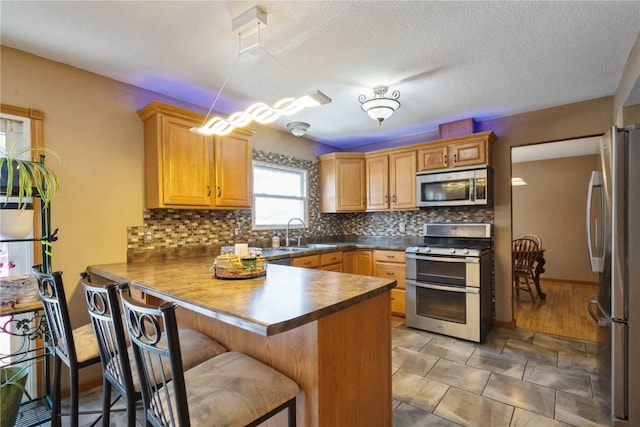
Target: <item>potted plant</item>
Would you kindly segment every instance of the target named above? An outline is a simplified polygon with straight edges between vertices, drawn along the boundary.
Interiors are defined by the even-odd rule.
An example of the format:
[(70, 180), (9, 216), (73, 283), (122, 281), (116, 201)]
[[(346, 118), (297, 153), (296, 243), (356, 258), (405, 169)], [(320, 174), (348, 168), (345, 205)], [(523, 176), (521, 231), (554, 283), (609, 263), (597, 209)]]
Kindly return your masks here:
[[(32, 196), (37, 195), (45, 207), (59, 188), (59, 182), (56, 173), (44, 163), (44, 153), (50, 153), (59, 159), (57, 154), (51, 150), (43, 147), (33, 147), (29, 146), (18, 149), (14, 143), (7, 149), (0, 147), (0, 188), (2, 188), (2, 196), (0, 200), (0, 212), (2, 216), (0, 233), (4, 238), (15, 239), (24, 238), (31, 231), (33, 223)], [(28, 159), (28, 154), (37, 154), (41, 157), (39, 162)]]
[(23, 394), (25, 394), (29, 400), (32, 400), (25, 388), (26, 381), (29, 370), (28, 366), (5, 366), (0, 368), (0, 427), (13, 427), (17, 418)]

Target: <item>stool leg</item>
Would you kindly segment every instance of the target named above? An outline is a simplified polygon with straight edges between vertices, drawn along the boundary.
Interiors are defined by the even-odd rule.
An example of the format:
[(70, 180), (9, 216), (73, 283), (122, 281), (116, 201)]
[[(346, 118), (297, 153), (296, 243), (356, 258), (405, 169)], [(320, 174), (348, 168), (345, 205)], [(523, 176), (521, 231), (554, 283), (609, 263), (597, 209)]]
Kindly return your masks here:
[(134, 399), (128, 399), (126, 400), (127, 422), (127, 426), (130, 427), (135, 427), (136, 425), (136, 403)]
[(54, 374), (52, 404), (52, 412), (51, 427), (59, 427), (61, 422), (60, 418), (61, 406), (61, 386), (60, 382), (61, 372), (61, 360), (56, 354), (54, 357)]
[(78, 374), (78, 370), (75, 366), (69, 368), (70, 374), (70, 427), (78, 427), (79, 422), (79, 418), (78, 397), (79, 381)]
[(111, 383), (103, 376), (103, 396), (102, 419), (102, 427), (109, 427), (110, 418), (111, 400)]
[(288, 426), (291, 427), (296, 427), (296, 402), (295, 398), (290, 406), (289, 405), (288, 412)]

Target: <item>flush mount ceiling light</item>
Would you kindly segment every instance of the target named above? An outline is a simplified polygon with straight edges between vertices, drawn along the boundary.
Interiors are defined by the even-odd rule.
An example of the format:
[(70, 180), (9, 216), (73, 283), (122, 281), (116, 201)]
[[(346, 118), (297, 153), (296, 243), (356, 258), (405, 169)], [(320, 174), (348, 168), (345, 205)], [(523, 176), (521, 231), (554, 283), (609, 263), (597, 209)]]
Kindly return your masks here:
[(362, 108), (372, 119), (377, 120), (380, 125), (383, 121), (391, 116), (400, 106), (398, 99), (401, 93), (397, 90), (392, 92), (390, 97), (384, 97), (388, 90), (387, 86), (377, 86), (373, 88), (374, 97), (368, 100), (367, 100), (365, 95), (361, 95), (357, 98), (362, 105)]
[(514, 186), (523, 186), (528, 184), (522, 179), (523, 178), (518, 177), (512, 177), (511, 180), (511, 185)]
[[(268, 124), (278, 119), (282, 116), (287, 116), (297, 113), (303, 109), (331, 103), (331, 99), (319, 90), (310, 94), (297, 98), (290, 97), (279, 100), (271, 106), (263, 102), (254, 103), (244, 110), (233, 113), (225, 119), (218, 116), (209, 118), (220, 95), (229, 80), (229, 76), (227, 76), (201, 126), (190, 128), (191, 132), (206, 136), (215, 135), (227, 135), (237, 128), (245, 126), (254, 121), (261, 124)], [(261, 25), (267, 26), (267, 14), (258, 7), (254, 7), (232, 20), (232, 31), (238, 31), (240, 41), (239, 52), (231, 71), (233, 71), (240, 55), (247, 50), (260, 45), (260, 31)], [(258, 37), (257, 43), (243, 49), (242, 42), (248, 35), (257, 33)], [(274, 57), (268, 51), (269, 56)]]
[(309, 123), (301, 122), (291, 122), (287, 124), (287, 127), (291, 132), (294, 136), (299, 137), (304, 136), (308, 129), (309, 129), (310, 125)]

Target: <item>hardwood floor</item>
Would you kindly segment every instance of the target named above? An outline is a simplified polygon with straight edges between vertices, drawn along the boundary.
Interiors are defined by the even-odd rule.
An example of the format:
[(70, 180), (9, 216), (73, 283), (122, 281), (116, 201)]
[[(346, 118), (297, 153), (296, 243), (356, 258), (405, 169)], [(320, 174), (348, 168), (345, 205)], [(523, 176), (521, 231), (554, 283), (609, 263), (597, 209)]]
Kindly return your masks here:
[(596, 335), (597, 327), (587, 310), (587, 301), (597, 295), (597, 285), (549, 280), (541, 280), (541, 288), (547, 295), (545, 300), (538, 299), (536, 303), (532, 303), (529, 294), (521, 291), (519, 298), (514, 295), (514, 316), (516, 320), (516, 327), (538, 331), (556, 335), (576, 338), (595, 342), (597, 339)]

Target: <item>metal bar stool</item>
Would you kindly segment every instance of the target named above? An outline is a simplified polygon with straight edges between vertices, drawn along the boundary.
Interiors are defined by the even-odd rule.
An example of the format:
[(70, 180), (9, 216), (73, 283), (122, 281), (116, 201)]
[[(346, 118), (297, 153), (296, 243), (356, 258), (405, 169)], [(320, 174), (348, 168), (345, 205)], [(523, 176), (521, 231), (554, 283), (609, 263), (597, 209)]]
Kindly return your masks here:
[[(142, 397), (139, 378), (136, 370), (132, 369), (133, 349), (127, 345), (129, 340), (124, 328), (121, 314), (120, 303), (115, 283), (109, 283), (102, 285), (94, 285), (90, 283), (90, 276), (83, 272), (81, 282), (84, 289), (88, 309), (98, 343), (99, 352), (103, 368), (103, 426), (108, 427), (110, 420), (110, 407), (109, 402), (112, 389), (123, 398), (126, 406), (128, 427), (135, 427), (136, 419), (135, 405)], [(190, 329), (180, 329), (181, 344), (185, 357), (182, 361), (185, 370), (226, 351), (223, 346), (206, 335)], [(167, 377), (171, 374), (168, 368), (161, 373)], [(156, 373), (160, 374), (160, 370), (156, 369)], [(124, 290), (127, 285), (122, 285)]]
[[(61, 409), (61, 364), (64, 363), (69, 369), (70, 393), (70, 427), (78, 427), (79, 370), (100, 362), (98, 346), (90, 323), (72, 330), (61, 272), (43, 273), (40, 265), (33, 266), (33, 272), (38, 282), (39, 295), (42, 301), (45, 315), (53, 344), (54, 364), (51, 426), (56, 427), (60, 425)], [(90, 413), (101, 413), (99, 412), (86, 412)]]
[[(157, 427), (166, 426), (256, 426), (283, 410), (288, 408), (288, 426), (296, 426), (296, 399), (299, 389), (295, 382), (275, 370), (248, 356), (235, 352), (226, 352), (185, 371), (182, 367), (182, 356), (174, 303), (165, 303), (159, 307), (154, 307), (134, 301), (126, 292), (121, 292), (126, 326), (132, 343), (137, 369), (141, 378), (146, 423)], [(155, 380), (158, 367), (170, 367), (171, 379), (161, 374), (162, 383)]]

